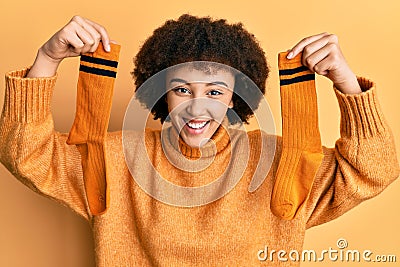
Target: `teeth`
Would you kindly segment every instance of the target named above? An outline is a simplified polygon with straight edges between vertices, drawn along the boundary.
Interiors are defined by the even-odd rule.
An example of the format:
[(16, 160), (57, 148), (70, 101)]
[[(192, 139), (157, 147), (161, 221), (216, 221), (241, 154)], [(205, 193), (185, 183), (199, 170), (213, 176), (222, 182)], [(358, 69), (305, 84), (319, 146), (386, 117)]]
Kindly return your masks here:
[(189, 122), (187, 124), (190, 128), (197, 129), (203, 128), (207, 123), (207, 121), (204, 122), (199, 123), (195, 123)]

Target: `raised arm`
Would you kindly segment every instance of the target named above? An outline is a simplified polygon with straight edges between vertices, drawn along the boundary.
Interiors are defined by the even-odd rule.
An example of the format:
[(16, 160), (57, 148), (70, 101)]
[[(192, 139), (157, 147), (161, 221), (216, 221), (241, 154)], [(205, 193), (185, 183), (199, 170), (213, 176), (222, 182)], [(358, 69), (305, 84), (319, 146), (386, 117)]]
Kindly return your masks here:
[(56, 72), (60, 63), (64, 58), (77, 56), (83, 53), (95, 51), (101, 40), (105, 50), (109, 50), (109, 38), (104, 28), (97, 24), (81, 17), (75, 16), (70, 22), (50, 38), (39, 50), (35, 61), (31, 68), (24, 69), (11, 72), (6, 75), (5, 101), (0, 120), (0, 161), (14, 176), (33, 190), (48, 197), (52, 198), (70, 207), (83, 217), (88, 218), (89, 214), (84, 189), (80, 157), (79, 153), (75, 146), (66, 145), (67, 135), (58, 133), (54, 129), (53, 120), (50, 110), (50, 105), (52, 94), (56, 79)]
[(341, 113), (340, 132), (341, 136), (338, 140), (334, 149), (324, 148), (324, 158), (315, 178), (306, 209), (308, 220), (307, 228), (334, 219), (363, 201), (379, 194), (393, 181), (397, 178), (400, 172), (392, 133), (384, 118), (376, 96), (376, 87), (374, 83), (367, 79), (355, 76), (348, 65), (340, 49), (337, 36), (327, 33), (323, 33), (303, 39), (288, 52), (288, 58), (296, 56), (299, 52), (303, 52), (302, 64), (318, 74), (325, 76), (333, 82)]

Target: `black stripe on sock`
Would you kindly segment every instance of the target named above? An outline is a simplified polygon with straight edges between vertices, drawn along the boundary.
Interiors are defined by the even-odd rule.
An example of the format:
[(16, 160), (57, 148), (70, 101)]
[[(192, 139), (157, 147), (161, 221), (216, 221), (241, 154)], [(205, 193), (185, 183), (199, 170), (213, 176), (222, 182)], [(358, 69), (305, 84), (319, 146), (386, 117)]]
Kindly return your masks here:
[(92, 67), (88, 67), (84, 65), (80, 65), (80, 66), (79, 70), (84, 72), (93, 74), (103, 76), (111, 77), (116, 78), (116, 72), (114, 71), (106, 70)]
[(304, 75), (296, 77), (289, 79), (281, 79), (280, 81), (280, 85), (283, 86), (306, 81), (313, 80), (315, 79), (315, 74), (308, 74)]
[(279, 70), (279, 75), (291, 75), (301, 72), (310, 70), (308, 68), (304, 66), (299, 66), (301, 67), (297, 67), (292, 69), (285, 69)]
[(116, 68), (118, 66), (118, 62), (116, 61), (109, 60), (101, 58), (92, 57), (84, 55), (81, 56), (81, 61), (83, 61), (91, 63), (103, 65), (111, 67), (115, 67)]

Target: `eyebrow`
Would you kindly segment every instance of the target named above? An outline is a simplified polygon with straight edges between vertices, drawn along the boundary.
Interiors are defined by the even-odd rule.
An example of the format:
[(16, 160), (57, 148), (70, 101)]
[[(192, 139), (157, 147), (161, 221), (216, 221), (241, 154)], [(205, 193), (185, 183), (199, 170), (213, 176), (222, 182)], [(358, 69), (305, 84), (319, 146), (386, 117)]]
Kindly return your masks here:
[[(227, 84), (225, 82), (219, 81), (214, 81), (216, 82), (211, 82), (207, 83), (207, 86), (214, 85), (222, 85), (224, 87), (229, 88)], [(170, 83), (170, 84), (175, 82), (185, 84), (191, 84), (185, 80), (178, 78), (174, 78), (172, 79), (171, 79), (169, 83)]]

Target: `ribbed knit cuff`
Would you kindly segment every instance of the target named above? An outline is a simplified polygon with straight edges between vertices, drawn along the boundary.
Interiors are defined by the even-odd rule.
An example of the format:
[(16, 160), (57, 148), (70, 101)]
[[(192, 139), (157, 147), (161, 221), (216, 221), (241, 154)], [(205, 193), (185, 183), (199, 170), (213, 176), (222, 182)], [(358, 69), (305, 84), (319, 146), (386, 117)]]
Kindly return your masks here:
[(298, 55), (291, 59), (287, 59), (287, 56), (289, 52), (280, 52), (278, 55), (278, 68), (281, 69), (287, 69), (302, 66), (301, 60), (302, 58), (302, 53), (298, 54)]
[(24, 123), (39, 121), (45, 119), (50, 112), (50, 105), (52, 96), (52, 92), (56, 81), (56, 76), (43, 78), (25, 78), (25, 77), (30, 68), (26, 68), (21, 70), (12, 71), (6, 74), (5, 78), (6, 82), (5, 94), (3, 112), (3, 117), (7, 118), (12, 121)]
[(357, 77), (359, 84), (363, 92), (358, 94), (344, 94), (335, 88), (335, 92), (338, 100), (341, 113), (340, 132), (342, 137), (347, 137), (356, 136), (362, 138), (371, 137), (386, 131), (384, 118), (376, 96), (376, 87), (375, 83), (368, 79), (361, 77)]

